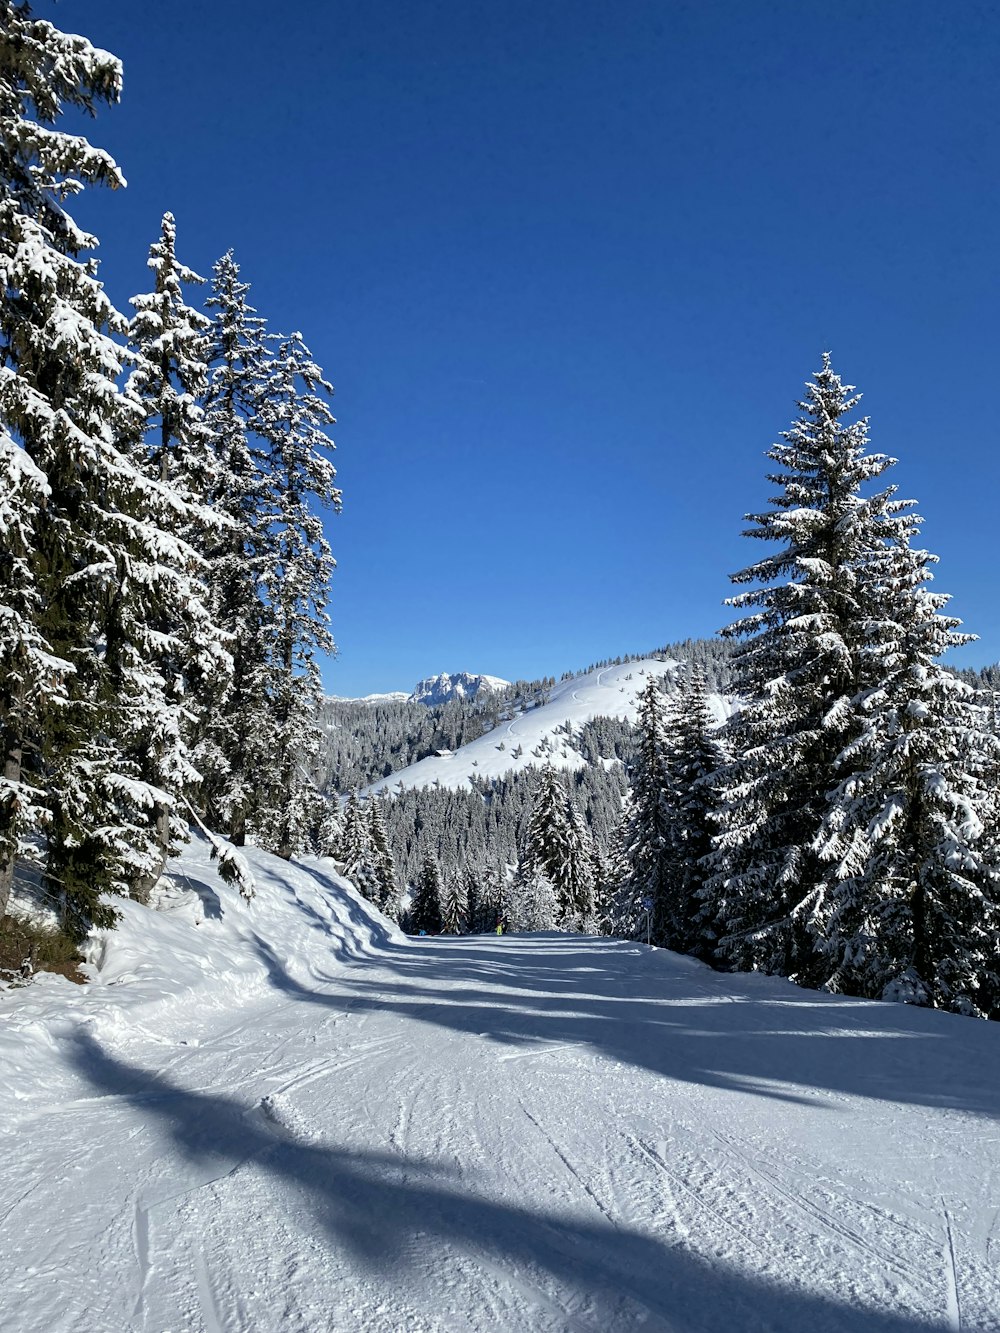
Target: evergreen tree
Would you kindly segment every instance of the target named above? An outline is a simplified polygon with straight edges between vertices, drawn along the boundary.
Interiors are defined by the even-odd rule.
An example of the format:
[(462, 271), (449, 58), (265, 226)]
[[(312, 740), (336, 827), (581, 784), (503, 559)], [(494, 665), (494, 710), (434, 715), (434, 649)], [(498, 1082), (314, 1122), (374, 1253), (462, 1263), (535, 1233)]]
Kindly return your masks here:
[(984, 1015), (995, 1014), (1000, 1006), (1000, 900), (994, 845), (989, 837), (990, 795), (984, 783), (998, 759), (998, 741), (987, 732), (972, 688), (937, 663), (942, 652), (973, 637), (955, 632), (961, 622), (940, 612), (950, 598), (927, 589), (935, 557), (910, 545), (921, 520), (911, 513), (897, 523), (895, 538), (876, 560), (871, 601), (871, 656), (877, 683), (852, 699), (853, 736), (836, 761), (838, 778), (816, 846), (835, 874), (828, 895), (824, 945), (832, 968), (825, 983), (831, 989)]
[(893, 460), (867, 452), (867, 421), (845, 422), (860, 399), (836, 375), (826, 354), (800, 405), (801, 416), (767, 455), (778, 468), (768, 479), (779, 489), (768, 512), (749, 516), (748, 537), (776, 543), (779, 549), (733, 576), (735, 583), (755, 585), (728, 603), (747, 613), (723, 632), (743, 640), (734, 660), (734, 690), (743, 702), (727, 730), (733, 757), (720, 776), (721, 821), (709, 894), (724, 933), (722, 952), (735, 967), (782, 974), (815, 985), (823, 976), (822, 939), (827, 872), (816, 847), (837, 758), (852, 736), (851, 699), (869, 682), (866, 650), (867, 598), (874, 556), (882, 547), (902, 506), (890, 488), (864, 499), (860, 487), (877, 479)]
[(573, 801), (569, 798), (566, 809), (568, 858), (566, 870), (565, 899), (566, 904), (560, 923), (561, 928), (587, 933), (594, 933), (596, 929), (595, 906), (594, 852), (592, 839), (584, 821)]
[(454, 874), (448, 881), (443, 897), (441, 914), (442, 920), (442, 933), (456, 935), (467, 933), (468, 925), (468, 899), (462, 878)]
[[(126, 320), (110, 303), (86, 254), (97, 242), (78, 228), (64, 207), (66, 198), (88, 184), (122, 184), (112, 158), (80, 137), (54, 129), (65, 106), (92, 114), (98, 104), (118, 101), (121, 71), (116, 59), (32, 16), (29, 5), (0, 0), (0, 263), (4, 279), (0, 307), (0, 423), (6, 484), (19, 512), (4, 524), (0, 564), (13, 578), (6, 624), (13, 631), (0, 649), (0, 719), (4, 735), (4, 775), (0, 798), (0, 899), (7, 898), (16, 852), (32, 845), (27, 833), (45, 826), (47, 884), (62, 901), (64, 927), (77, 938), (114, 915), (100, 900), (104, 892), (128, 893), (146, 868), (135, 851), (144, 816), (157, 797), (121, 744), (128, 729), (122, 701), (153, 682), (144, 654), (131, 649), (142, 634), (143, 609), (135, 551), (162, 552), (160, 524), (169, 499), (138, 472), (129, 456), (139, 413), (117, 386), (127, 358), (113, 336), (125, 333)], [(28, 496), (45, 501), (25, 509)]]
[(357, 869), (369, 860), (371, 853), (368, 823), (360, 804), (357, 792), (351, 792), (345, 807), (337, 855), (337, 859), (344, 865), (346, 875), (353, 879)]
[(317, 826), (316, 839), (316, 853), (321, 857), (335, 858), (339, 857), (343, 838), (343, 824), (339, 804), (336, 799), (324, 798)]
[(667, 744), (663, 677), (651, 676), (640, 695), (637, 722), (637, 748), (630, 773), (630, 785), (620, 838), (621, 886), (610, 913), (614, 932), (628, 938), (650, 938), (651, 942), (663, 944), (670, 911), (670, 884), (668, 868), (671, 823), (665, 801), (669, 782), (666, 764)]
[(261, 786), (275, 759), (268, 684), (268, 650), (273, 620), (264, 595), (264, 573), (274, 547), (264, 460), (264, 443), (257, 433), (259, 407), (268, 359), (265, 323), (248, 302), (249, 285), (240, 280), (239, 269), (230, 251), (215, 264), (207, 307), (212, 314), (208, 351), (210, 371), (204, 418), (216, 460), (209, 500), (220, 525), (207, 549), (212, 616), (232, 654), (232, 671), (221, 681), (209, 678), (202, 682), (193, 760), (202, 777), (199, 803), (209, 823), (224, 830), (236, 846), (245, 842), (248, 817), (262, 806)]
[(410, 934), (418, 934), (422, 931), (429, 935), (440, 933), (442, 928), (442, 882), (440, 870), (435, 857), (428, 852), (424, 858), (422, 869), (415, 890), (408, 918), (408, 929)]
[(325, 454), (334, 447), (323, 430), (335, 421), (325, 399), (333, 392), (298, 333), (283, 341), (265, 382), (259, 402), (257, 428), (268, 446), (267, 469), (273, 547), (263, 570), (263, 585), (274, 628), (269, 657), (269, 698), (274, 727), (273, 781), (258, 823), (264, 845), (286, 859), (303, 848), (306, 832), (305, 811), (313, 797), (312, 770), (320, 745), (319, 715), (324, 694), (316, 654), (334, 652), (326, 607), (334, 564), (318, 509), (325, 506), (340, 510), (340, 493), (333, 485), (335, 470)]
[[(540, 776), (519, 868), (519, 875), (529, 901), (540, 905), (531, 918), (540, 924), (522, 927), (526, 929), (551, 929), (558, 923), (570, 922), (570, 928), (575, 928), (575, 918), (587, 892), (585, 885), (585, 851), (577, 826), (575, 833), (571, 823), (567, 795), (558, 775), (551, 766), (545, 766)], [(551, 914), (547, 907), (548, 894), (546, 886), (550, 886), (554, 905)]]
[(389, 845), (379, 798), (371, 797), (368, 802), (368, 839), (372, 878), (377, 896), (374, 900), (382, 912), (392, 920), (398, 922), (400, 918), (400, 893), (395, 865)]
[[(159, 792), (147, 817), (152, 826), (148, 856), (153, 868), (139, 883), (140, 890), (151, 888), (168, 858), (187, 837), (188, 820), (184, 805), (200, 777), (191, 762), (189, 743), (202, 681), (223, 688), (231, 664), (209, 610), (204, 552), (217, 525), (207, 504), (215, 473), (215, 459), (199, 402), (207, 387), (206, 337), (209, 320), (184, 302), (183, 286), (203, 280), (177, 261), (175, 221), (169, 213), (162, 218), (160, 238), (151, 246), (149, 264), (155, 275), (154, 291), (131, 298), (136, 312), (129, 331), (134, 360), (127, 391), (141, 404), (143, 428), (137, 442), (136, 465), (158, 482), (172, 503), (162, 505), (161, 540), (153, 562), (146, 558), (140, 584), (144, 605), (141, 619), (142, 641), (122, 646), (120, 651), (148, 664), (147, 689), (128, 694), (125, 745), (141, 777)], [(133, 577), (144, 554), (140, 547), (133, 552)]]
[(13, 883), (16, 861), (34, 854), (33, 835), (43, 826), (46, 815), (40, 775), (32, 779), (30, 762), (25, 764), (25, 747), (38, 732), (47, 688), (55, 698), (61, 696), (62, 663), (54, 663), (40, 625), (41, 597), (32, 557), (34, 514), (50, 492), (46, 478), (8, 434), (0, 428), (0, 586), (4, 589), (0, 606), (0, 692), (4, 766), (0, 781), (0, 920), (5, 913)]
[(657, 944), (710, 961), (714, 954), (716, 932), (710, 904), (705, 902), (704, 880), (717, 826), (714, 784), (724, 758), (708, 705), (706, 679), (701, 667), (689, 666), (681, 679), (681, 688), (672, 698), (665, 715), (665, 735), (663, 808), (666, 828), (663, 880), (656, 918)]

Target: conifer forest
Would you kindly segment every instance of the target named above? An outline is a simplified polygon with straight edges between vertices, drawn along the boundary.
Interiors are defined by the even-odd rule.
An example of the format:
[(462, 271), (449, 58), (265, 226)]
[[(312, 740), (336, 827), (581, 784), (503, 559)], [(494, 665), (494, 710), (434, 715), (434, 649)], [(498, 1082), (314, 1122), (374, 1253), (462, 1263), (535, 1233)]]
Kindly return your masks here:
[[(552, 766), (554, 748), (506, 777), (368, 791), (373, 783), (443, 749), (453, 752), (546, 700), (555, 679), (509, 685), (443, 704), (325, 699), (320, 665), (334, 650), (328, 605), (334, 564), (324, 520), (341, 506), (332, 460), (332, 387), (301, 334), (272, 332), (231, 250), (203, 277), (183, 263), (183, 229), (169, 212), (152, 226), (147, 256), (133, 255), (138, 290), (124, 312), (109, 303), (93, 253), (97, 241), (73, 222), (72, 201), (81, 190), (119, 189), (123, 176), (107, 154), (61, 124), (67, 110), (98, 114), (119, 98), (122, 71), (114, 58), (7, 2), (0, 41), (3, 152), (0, 245), (4, 277), (0, 334), (0, 719), (4, 736), (0, 804), (0, 909), (12, 930), (20, 898), (39, 898), (53, 910), (67, 948), (115, 920), (117, 897), (144, 901), (193, 828), (211, 839), (227, 876), (254, 894), (241, 848), (250, 843), (287, 860), (306, 852), (333, 858), (376, 907), (414, 932), (571, 931), (644, 939), (723, 969), (777, 974), (814, 989), (1000, 1017), (1000, 760), (992, 673), (954, 672), (943, 657), (969, 637), (930, 583), (935, 557), (922, 547), (920, 516), (891, 480), (894, 460), (872, 449), (859, 396), (825, 355), (803, 391), (796, 418), (767, 453), (768, 507), (746, 517), (755, 557), (733, 577), (732, 618), (719, 639), (662, 648), (663, 672), (645, 680), (633, 718), (600, 716), (567, 731), (578, 766)], [(709, 693), (728, 700), (722, 724), (709, 707)]]

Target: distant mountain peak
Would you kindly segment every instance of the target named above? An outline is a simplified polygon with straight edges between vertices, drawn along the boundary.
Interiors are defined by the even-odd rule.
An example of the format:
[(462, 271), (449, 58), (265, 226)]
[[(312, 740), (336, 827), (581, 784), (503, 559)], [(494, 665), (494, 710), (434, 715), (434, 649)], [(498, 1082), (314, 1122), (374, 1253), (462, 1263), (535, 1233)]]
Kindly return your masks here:
[(469, 699), (477, 697), (481, 693), (496, 693), (506, 688), (510, 682), (494, 676), (464, 672), (442, 673), (420, 680), (410, 696), (410, 701), (432, 706), (444, 703), (454, 699)]

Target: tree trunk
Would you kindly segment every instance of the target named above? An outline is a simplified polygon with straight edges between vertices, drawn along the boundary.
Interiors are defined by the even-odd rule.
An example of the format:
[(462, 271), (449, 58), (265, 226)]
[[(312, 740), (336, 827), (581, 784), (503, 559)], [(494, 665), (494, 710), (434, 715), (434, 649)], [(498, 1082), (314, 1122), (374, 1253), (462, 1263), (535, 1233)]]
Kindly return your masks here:
[[(17, 843), (15, 808), (16, 796), (12, 790), (6, 802), (0, 807), (0, 921), (6, 913), (12, 889), (16, 859)], [(3, 730), (3, 754), (4, 762), (3, 775), (6, 783), (14, 785), (20, 783), (23, 751), (21, 737), (6, 723)]]

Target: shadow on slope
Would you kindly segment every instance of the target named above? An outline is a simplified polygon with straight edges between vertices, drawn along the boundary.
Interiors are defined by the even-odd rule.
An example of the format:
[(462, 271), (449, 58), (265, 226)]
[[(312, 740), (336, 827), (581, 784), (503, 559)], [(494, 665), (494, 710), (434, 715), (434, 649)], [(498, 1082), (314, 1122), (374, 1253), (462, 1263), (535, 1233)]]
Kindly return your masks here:
[(153, 1117), (177, 1147), (179, 1176), (163, 1199), (228, 1176), (249, 1161), (271, 1182), (290, 1185), (305, 1200), (330, 1247), (348, 1254), (359, 1270), (406, 1285), (414, 1252), (426, 1253), (429, 1239), (442, 1245), (441, 1263), (467, 1255), (489, 1283), (507, 1280), (527, 1292), (539, 1315), (532, 1327), (598, 1333), (642, 1327), (653, 1333), (803, 1333), (936, 1333), (945, 1326), (847, 1305), (710, 1264), (689, 1251), (605, 1222), (586, 1223), (476, 1195), (432, 1161), (393, 1154), (359, 1153), (295, 1137), (294, 1131), (268, 1119), (266, 1102), (248, 1110), (230, 1098), (182, 1089), (163, 1077), (129, 1066), (83, 1031), (75, 1042), (74, 1064), (97, 1092), (139, 1104), (147, 1122)]
[[(353, 968), (335, 975), (312, 963), (307, 984), (294, 977), (266, 940), (255, 938), (273, 984), (300, 1001), (351, 1010), (393, 1011), (424, 1022), (506, 1043), (577, 1044), (613, 1061), (686, 1082), (813, 1104), (825, 1094), (848, 1095), (972, 1113), (1000, 1119), (1000, 1079), (996, 1074), (1000, 1029), (996, 1025), (909, 1006), (824, 995), (780, 979), (748, 974), (721, 974), (692, 959), (622, 941), (559, 934), (439, 938), (403, 943), (376, 929), (381, 919), (372, 911), (373, 942), (380, 947), (377, 977)], [(299, 866), (327, 895), (340, 892), (319, 870)], [(302, 902), (313, 926), (330, 928), (312, 905)], [(343, 962), (358, 957), (333, 942)], [(350, 910), (363, 918), (365, 907), (345, 899)]]

